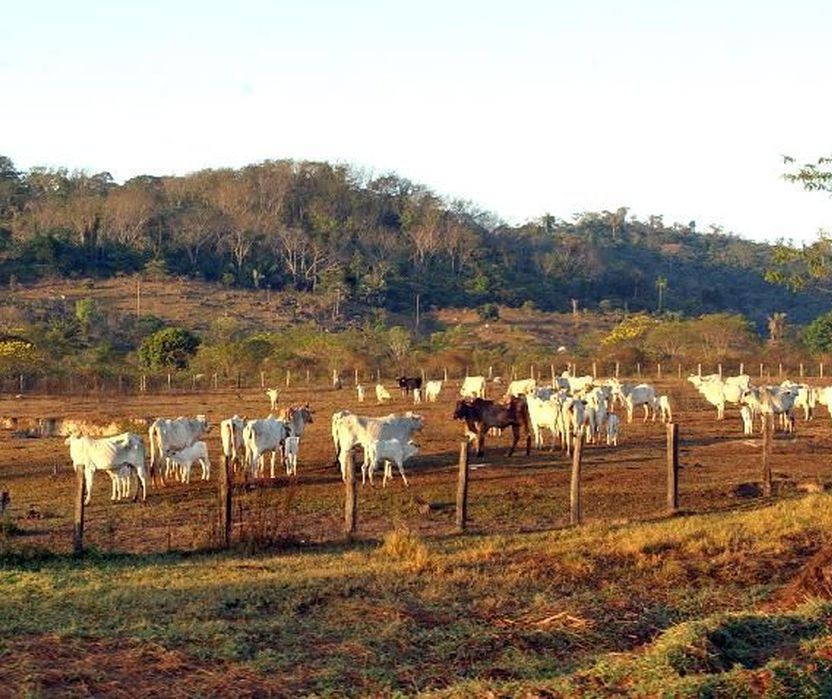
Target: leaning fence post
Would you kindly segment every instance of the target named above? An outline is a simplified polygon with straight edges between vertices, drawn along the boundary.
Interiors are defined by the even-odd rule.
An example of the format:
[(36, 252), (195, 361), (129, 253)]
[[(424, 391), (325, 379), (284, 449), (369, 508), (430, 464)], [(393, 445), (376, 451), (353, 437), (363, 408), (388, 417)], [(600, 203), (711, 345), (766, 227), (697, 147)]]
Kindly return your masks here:
[(344, 530), (347, 538), (351, 538), (356, 531), (357, 525), (357, 493), (355, 477), (354, 457), (351, 451), (344, 455), (345, 457), (345, 483)]
[(678, 453), (678, 424), (671, 422), (666, 425), (667, 441), (667, 506), (669, 514), (675, 514), (678, 510), (679, 503), (678, 494), (678, 474), (679, 470)]
[(74, 509), (73, 551), (77, 555), (83, 554), (83, 538), (86, 488), (85, 477), (85, 469), (82, 467), (77, 467), (76, 472), (76, 487)]
[(581, 524), (581, 494), (580, 489), (583, 436), (580, 430), (574, 437), (574, 446), (570, 488), (570, 525), (576, 526)]
[(772, 482), (771, 455), (773, 443), (774, 422), (772, 413), (764, 414), (762, 435), (763, 439), (762, 468), (763, 494), (766, 497), (770, 497), (772, 493)]
[(456, 526), (458, 533), (465, 533), (467, 522), (467, 506), (468, 484), (469, 466), (468, 468), (469, 450), (469, 444), (467, 440), (460, 443), (458, 482), (456, 501)]
[(221, 540), (221, 544), (225, 548), (229, 547), (231, 543), (232, 521), (232, 470), (230, 466), (228, 457), (224, 454), (220, 456), (219, 489), (219, 524)]

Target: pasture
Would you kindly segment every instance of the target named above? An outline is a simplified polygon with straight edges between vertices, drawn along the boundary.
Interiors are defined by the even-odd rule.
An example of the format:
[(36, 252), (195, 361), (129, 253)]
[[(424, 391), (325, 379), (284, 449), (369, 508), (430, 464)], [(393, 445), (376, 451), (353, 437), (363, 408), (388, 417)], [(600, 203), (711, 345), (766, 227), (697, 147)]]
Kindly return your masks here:
[[(603, 694), (627, 687), (629, 671), (697, 689), (689, 674), (730, 681), (730, 672), (763, 672), (784, 643), (793, 651), (794, 673), (809, 672), (798, 660), (797, 639), (822, 639), (830, 610), (820, 604), (794, 612), (759, 612), (759, 604), (790, 579), (830, 537), (832, 498), (800, 491), (832, 480), (832, 424), (823, 407), (811, 423), (798, 418), (797, 435), (775, 435), (773, 457), (775, 502), (759, 498), (761, 439), (744, 437), (737, 408), (730, 408), (723, 423), (686, 382), (664, 379), (656, 387), (670, 396), (680, 431), (680, 517), (665, 518), (665, 431), (660, 422), (623, 424), (619, 447), (585, 446), (583, 466), (583, 528), (568, 529), (570, 461), (557, 450), (505, 457), (509, 436), (487, 438), (485, 458), (471, 458), (468, 535), (454, 535), (454, 502), (461, 424), (450, 420), (458, 382), (444, 387), (438, 402), (415, 406), (425, 417), (420, 456), (406, 466), (410, 488), (396, 475), (388, 488), (359, 486), (358, 537), (343, 541), (343, 486), (333, 462), (329, 417), (341, 407), (376, 416), (414, 408), (391, 387), (391, 404), (357, 403), (354, 390), (298, 387), (282, 391), (279, 405), (310, 402), (315, 420), (301, 441), (297, 478), (280, 477), (234, 493), (233, 551), (216, 553), (216, 479), (150, 488), (146, 504), (109, 503), (109, 478), (98, 476), (87, 512), (86, 543), (93, 551), (82, 561), (71, 559), (74, 478), (62, 438), (28, 439), (0, 431), (0, 485), (12, 494), (11, 525), (3, 541), (0, 610), (0, 681), (31, 693), (128, 694), (137, 681), (151, 695), (183, 695), (412, 694), (429, 690), (452, 695)], [(63, 416), (105, 423), (145, 417), (207, 414), (213, 425), (233, 414), (263, 418), (270, 403), (261, 389), (111, 396), (2, 398), (0, 414), (21, 417)], [(712, 636), (712, 630), (735, 621), (738, 612), (770, 632), (755, 662), (690, 661), (696, 672), (637, 668), (674, 641), (667, 633)], [(219, 464), (219, 433), (215, 428), (206, 438), (214, 465)]]

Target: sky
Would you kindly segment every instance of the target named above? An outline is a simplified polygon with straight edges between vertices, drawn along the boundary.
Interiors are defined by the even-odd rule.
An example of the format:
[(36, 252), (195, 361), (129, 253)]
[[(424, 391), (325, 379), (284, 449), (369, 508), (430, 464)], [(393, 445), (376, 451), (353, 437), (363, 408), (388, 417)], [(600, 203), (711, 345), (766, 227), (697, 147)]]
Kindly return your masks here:
[(804, 163), (832, 153), (830, 69), (832, 65), (832, 3), (806, 0), (665, 2), (645, 0), (613, 1), (325, 0), (112, 2), (32, 0), (5, 4), (0, 17), (0, 150), (22, 170), (41, 165), (110, 172), (118, 182), (140, 174), (182, 174), (209, 167), (238, 167), (268, 159), (324, 160), (354, 165), (379, 174), (392, 171), (449, 198), (467, 200), (515, 225), (548, 213), (569, 221), (576, 213), (626, 207), (639, 219), (661, 214), (666, 223), (695, 221), (700, 232), (713, 224), (748, 239), (812, 242), (820, 229), (832, 229), (832, 200), (825, 193), (808, 193), (782, 179), (784, 153)]

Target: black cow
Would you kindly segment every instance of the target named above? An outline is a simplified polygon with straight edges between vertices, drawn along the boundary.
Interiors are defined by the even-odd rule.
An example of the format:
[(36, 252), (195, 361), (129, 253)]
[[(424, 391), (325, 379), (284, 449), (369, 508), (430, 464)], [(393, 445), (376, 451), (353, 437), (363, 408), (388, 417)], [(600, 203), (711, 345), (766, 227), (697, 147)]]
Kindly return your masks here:
[(511, 426), (513, 442), (507, 456), (512, 456), (520, 437), (520, 427), (525, 431), (526, 441), (526, 455), (530, 455), (531, 438), (530, 419), (525, 397), (521, 396), (511, 398), (507, 405), (488, 400), (477, 398), (470, 400), (461, 400), (457, 402), (452, 419), (465, 421), (468, 435), (474, 439), (477, 456), (483, 456), (485, 434), (492, 426), (501, 429)]
[(421, 377), (409, 377), (401, 376), (397, 378), (397, 382), (401, 390), (402, 397), (408, 395), (413, 390), (422, 388), (422, 381)]

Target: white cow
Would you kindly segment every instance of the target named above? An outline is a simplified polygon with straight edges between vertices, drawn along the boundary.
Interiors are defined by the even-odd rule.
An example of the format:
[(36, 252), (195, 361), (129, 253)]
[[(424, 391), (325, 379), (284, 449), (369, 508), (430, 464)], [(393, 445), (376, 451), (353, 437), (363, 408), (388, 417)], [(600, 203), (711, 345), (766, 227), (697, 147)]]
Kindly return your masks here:
[(507, 397), (517, 397), (517, 396), (534, 394), (537, 387), (537, 383), (535, 379), (531, 378), (512, 381), (509, 385), (506, 394)]
[(428, 402), (436, 402), (443, 384), (442, 380), (428, 380), (425, 385), (425, 397)]
[(267, 388), (265, 394), (269, 397), (270, 403), (270, 410), (274, 413), (277, 409), (278, 399), (280, 394), (280, 390), (275, 388)]
[(593, 385), (594, 378), (590, 375), (586, 375), (578, 377), (572, 376), (568, 371), (564, 371), (561, 375), (558, 385), (562, 385), (561, 382), (565, 382), (567, 389), (571, 394), (575, 395), (580, 393)]
[(470, 397), (475, 398), (477, 397), (485, 399), (486, 395), (486, 380), (484, 376), (466, 376), (460, 390), (460, 396), (464, 398)]
[[(392, 478), (392, 471), (391, 462), (396, 464), (406, 487), (409, 485), (404, 472), (403, 464), (419, 453), (419, 446), (411, 440), (405, 442), (395, 439), (379, 440), (370, 443), (367, 448), (369, 465), (368, 470), (370, 483), (373, 484), (373, 473), (376, 466), (380, 461), (384, 461), (383, 487), (386, 487), (387, 480)], [(364, 469), (362, 469), (362, 483), (364, 483)]]
[(196, 441), (191, 445), (178, 450), (169, 450), (166, 454), (167, 459), (176, 467), (179, 472), (180, 481), (183, 483), (190, 483), (190, 474), (193, 464), (198, 460), (202, 467), (202, 480), (208, 480), (210, 477), (210, 461), (208, 455), (207, 446), (204, 441)]
[[(145, 448), (140, 436), (130, 433), (124, 433), (116, 436), (97, 439), (83, 436), (71, 435), (64, 440), (70, 449), (70, 455), (74, 468), (84, 468), (86, 483), (85, 505), (90, 502), (95, 471), (107, 471), (111, 476), (113, 489), (112, 500), (123, 494), (122, 485), (116, 480), (125, 478), (124, 466), (126, 465), (136, 471), (142, 490), (142, 501), (146, 500), (147, 480), (147, 470), (145, 466)], [(129, 479), (129, 469), (126, 473)]]
[(276, 457), (286, 439), (291, 433), (291, 426), (271, 415), (264, 419), (251, 420), (246, 423), (243, 432), (243, 439), (245, 450), (246, 464), (254, 477), (262, 477), (265, 470), (265, 454), (271, 451), (270, 477), (275, 479), (275, 463)]
[(558, 436), (563, 434), (563, 417), (561, 413), (561, 404), (558, 396), (554, 396), (547, 401), (534, 395), (529, 395), (526, 400), (536, 448), (542, 448), (544, 444), (542, 429), (545, 428), (552, 432), (552, 451), (555, 447), (555, 440)]
[(375, 389), (377, 401), (380, 404), (390, 400), (392, 395), (387, 390), (382, 384), (376, 384)]
[(210, 431), (210, 426), (205, 415), (197, 415), (195, 419), (181, 417), (171, 420), (160, 418), (154, 421), (149, 428), (149, 436), (151, 457), (150, 462), (150, 469), (151, 477), (154, 477), (157, 464), (157, 457), (162, 458), (170, 451), (176, 451), (191, 445)]
[(306, 425), (313, 423), (313, 412), (308, 403), (302, 406), (295, 405), (280, 411), (278, 419), (289, 424), (291, 433), (298, 437), (302, 437), (304, 433)]
[(356, 387), (357, 395), (357, 399), (359, 403), (363, 403), (365, 398), (365, 389), (363, 385), (359, 384)]
[(780, 416), (782, 424), (787, 432), (793, 432), (795, 428), (794, 413), (793, 409), (798, 390), (793, 387), (770, 386), (755, 388), (750, 388), (744, 391), (741, 399), (744, 404), (750, 407), (753, 412), (762, 416), (763, 421), (769, 415)]
[(286, 438), (284, 445), (284, 458), (287, 475), (297, 476), (297, 466), (299, 447), (299, 437), (295, 435), (291, 435)]
[(614, 413), (610, 413), (607, 417), (606, 432), (606, 442), (607, 446), (618, 446), (618, 438), (620, 427), (620, 420), (618, 415)]
[(653, 406), (654, 417), (656, 412), (660, 414), (662, 423), (672, 422), (672, 411), (669, 399), (667, 395), (661, 395), (656, 397), (654, 407)]
[(229, 463), (233, 464), (234, 473), (238, 465), (244, 453), (244, 447), (242, 433), (246, 420), (236, 414), (232, 417), (221, 421), (220, 428), (222, 448), (223, 454)]
[(740, 403), (743, 392), (750, 387), (750, 377), (745, 374), (720, 379), (719, 374), (713, 374), (700, 377), (694, 374), (687, 378), (709, 403), (717, 408), (717, 420), (724, 420), (724, 412), (726, 403)]
[(634, 409), (639, 406), (643, 406), (644, 410), (644, 417), (643, 421), (646, 422), (651, 409), (653, 410), (653, 420), (655, 420), (655, 407), (656, 395), (655, 388), (648, 384), (643, 383), (634, 386), (627, 384), (618, 384), (613, 390), (615, 397), (619, 399), (626, 409), (627, 415), (627, 422), (631, 423), (633, 419)]
[(743, 424), (743, 435), (753, 435), (753, 425), (754, 413), (752, 409), (749, 405), (742, 405), (740, 409), (740, 413)]
[(780, 383), (783, 388), (793, 388), (797, 390), (797, 395), (794, 404), (794, 409), (803, 409), (804, 417), (806, 421), (812, 420), (814, 415), (814, 410), (818, 401), (818, 391), (811, 386), (805, 383), (797, 384), (789, 380)]
[(380, 440), (397, 439), (402, 442), (409, 442), (415, 433), (423, 428), (423, 417), (410, 411), (402, 415), (392, 414), (382, 417), (370, 417), (360, 416), (347, 411), (339, 411), (332, 415), (332, 434), (336, 452), (336, 457), (340, 466), (342, 478), (346, 478), (347, 459), (351, 458), (351, 450), (358, 445), (364, 449), (364, 462), (361, 469), (365, 473), (369, 463), (368, 456), (369, 445)]

